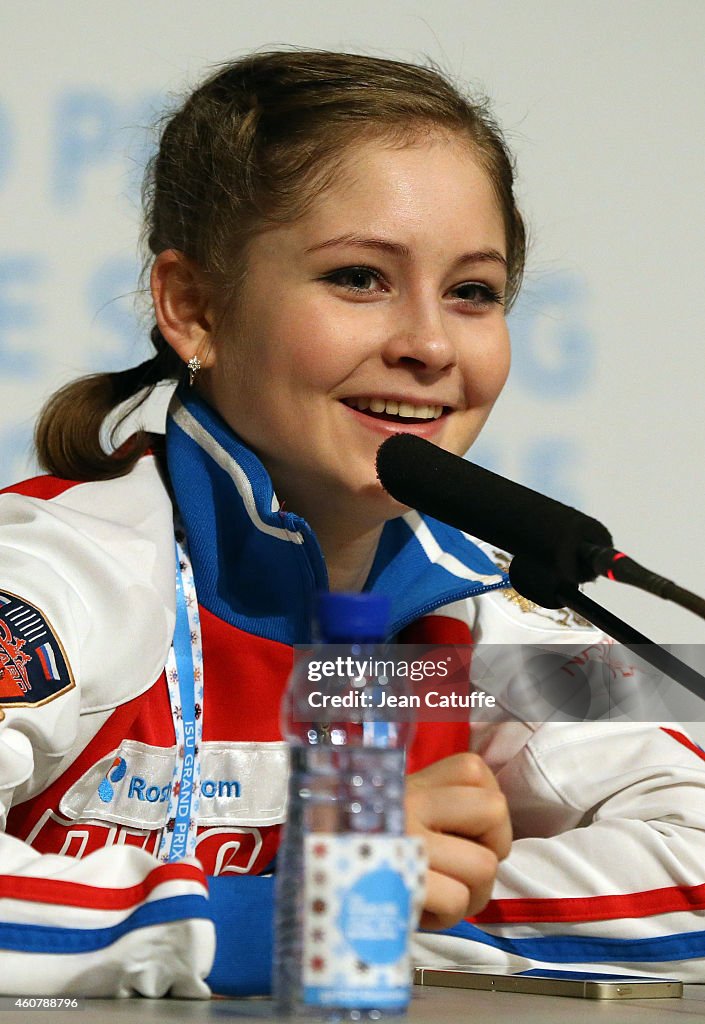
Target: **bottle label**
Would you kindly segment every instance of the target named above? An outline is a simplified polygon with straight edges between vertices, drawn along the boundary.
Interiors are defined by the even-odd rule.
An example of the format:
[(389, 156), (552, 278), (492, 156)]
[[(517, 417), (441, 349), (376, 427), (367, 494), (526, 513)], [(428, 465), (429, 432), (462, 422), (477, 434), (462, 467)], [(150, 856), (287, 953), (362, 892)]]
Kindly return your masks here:
[(409, 1002), (411, 977), (409, 946), (422, 907), (426, 862), (422, 841), (415, 837), (316, 833), (305, 836), (304, 844), (303, 998), (308, 1005), (369, 1009), (402, 1008)]

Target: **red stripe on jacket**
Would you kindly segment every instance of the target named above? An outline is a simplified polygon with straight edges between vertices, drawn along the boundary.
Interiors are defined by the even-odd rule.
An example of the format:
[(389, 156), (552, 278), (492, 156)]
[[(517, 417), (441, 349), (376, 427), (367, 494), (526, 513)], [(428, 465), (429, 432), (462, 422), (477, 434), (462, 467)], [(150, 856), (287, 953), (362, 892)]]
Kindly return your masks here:
[[(482, 912), (469, 920), (479, 924), (495, 924), (592, 921), (626, 918), (639, 918), (667, 913), (690, 912), (705, 909), (705, 883), (694, 886), (673, 886), (625, 894), (605, 895), (590, 897), (568, 897), (553, 899), (511, 899), (490, 901)], [(705, 761), (705, 751), (694, 743), (682, 732), (661, 726), (661, 730)]]
[(21, 495), (45, 500), (49, 500), (82, 483), (82, 481), (71, 481), (52, 476), (37, 476), (0, 490), (0, 494), (16, 493)]
[(477, 924), (497, 924), (589, 921), (646, 917), (660, 914), (701, 910), (705, 909), (705, 883), (693, 887), (675, 886), (631, 893), (588, 897), (576, 897), (537, 899), (511, 899), (491, 901), (480, 914), (467, 919)]
[(685, 735), (679, 731), (664, 727), (661, 727), (662, 731), (664, 732), (702, 759), (705, 760), (705, 750), (693, 742)]
[(0, 875), (0, 898), (5, 898), (101, 910), (122, 910), (141, 904), (158, 885), (180, 880), (198, 882), (205, 886), (205, 877), (202, 869), (194, 865), (175, 862), (162, 865), (152, 870), (141, 883), (126, 888), (110, 888), (47, 878), (11, 875)]

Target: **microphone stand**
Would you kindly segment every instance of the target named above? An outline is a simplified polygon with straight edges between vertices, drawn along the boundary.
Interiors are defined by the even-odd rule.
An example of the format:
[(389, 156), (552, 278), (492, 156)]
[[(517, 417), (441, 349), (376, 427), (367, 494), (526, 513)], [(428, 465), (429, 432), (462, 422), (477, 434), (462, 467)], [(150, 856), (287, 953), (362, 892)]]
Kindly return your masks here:
[(510, 581), (517, 592), (542, 607), (551, 608), (567, 607), (576, 612), (648, 663), (674, 680), (700, 699), (705, 700), (705, 677), (672, 654), (658, 643), (643, 635), (627, 623), (581, 592), (576, 585), (562, 580), (550, 568), (527, 555), (516, 555), (509, 566)]

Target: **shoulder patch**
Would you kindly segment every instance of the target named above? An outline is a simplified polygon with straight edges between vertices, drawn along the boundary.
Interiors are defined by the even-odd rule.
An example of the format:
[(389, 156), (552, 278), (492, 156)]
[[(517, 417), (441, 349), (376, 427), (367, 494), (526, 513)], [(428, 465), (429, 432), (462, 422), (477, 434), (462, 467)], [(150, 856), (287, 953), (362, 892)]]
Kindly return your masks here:
[[(503, 598), (518, 607), (522, 613), (531, 613), (565, 627), (578, 629), (595, 628), (590, 622), (569, 608), (547, 609), (522, 596), (512, 588), (508, 587), (500, 591)], [(512, 556), (497, 548), (491, 547), (487, 549), (490, 556), (503, 572), (508, 572)]]
[(500, 591), (503, 598), (518, 606), (522, 613), (531, 613), (565, 627), (575, 629), (595, 628), (590, 622), (571, 609), (565, 607), (554, 609), (545, 608), (524, 597), (510, 587)]
[(0, 707), (37, 706), (45, 704), (73, 688), (76, 684), (62, 646), (47, 618), (38, 608), (14, 594), (0, 590)]

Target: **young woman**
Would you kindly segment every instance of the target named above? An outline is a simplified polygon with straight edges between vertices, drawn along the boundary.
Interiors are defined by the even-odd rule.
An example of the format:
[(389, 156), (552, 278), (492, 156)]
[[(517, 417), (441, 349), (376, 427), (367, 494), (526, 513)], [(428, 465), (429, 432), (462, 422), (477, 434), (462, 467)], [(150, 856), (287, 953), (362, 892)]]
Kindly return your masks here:
[[(2, 990), (9, 993), (208, 996), (211, 988), (224, 992), (267, 991), (271, 962), (272, 871), (284, 809), (286, 757), (277, 714), (294, 644), (308, 639), (313, 598), (320, 588), (381, 591), (392, 598), (392, 634), (402, 642), (599, 642), (594, 632), (512, 599), (506, 576), (475, 542), (392, 501), (375, 478), (376, 448), (392, 432), (414, 432), (460, 455), (474, 442), (504, 384), (510, 363), (506, 312), (520, 285), (525, 233), (514, 201), (512, 163), (488, 111), (466, 99), (435, 70), (367, 57), (319, 51), (253, 55), (217, 71), (170, 118), (147, 178), (147, 220), (156, 356), (136, 369), (79, 380), (52, 398), (37, 428), (38, 453), (49, 474), (10, 489), (0, 497), (0, 794), (6, 825), (0, 840)], [(470, 726), (466, 723), (420, 723), (409, 759), (408, 827), (426, 838), (430, 864), (418, 959), (493, 964), (589, 964), (700, 980), (704, 785), (702, 756), (680, 731), (649, 726)], [(163, 380), (179, 380), (162, 437), (138, 430), (110, 456), (100, 446), (107, 420), (126, 415), (149, 419), (150, 388)], [(517, 839), (511, 846), (507, 798)]]

